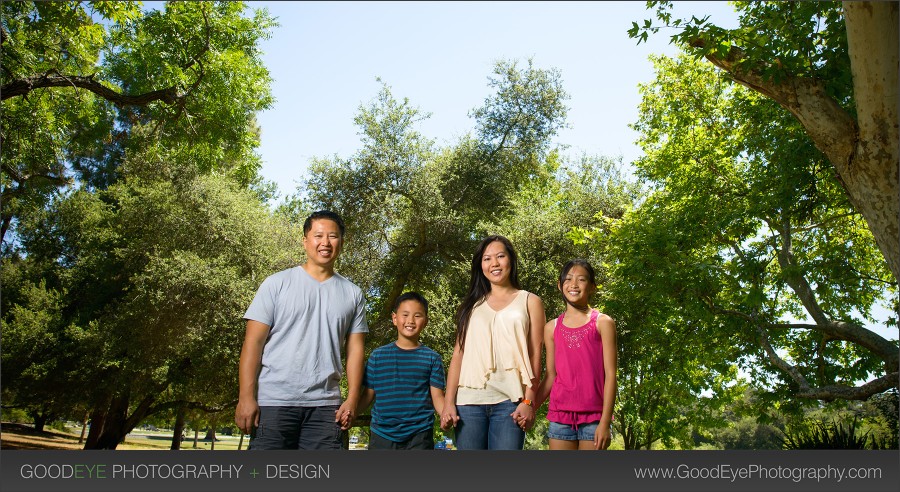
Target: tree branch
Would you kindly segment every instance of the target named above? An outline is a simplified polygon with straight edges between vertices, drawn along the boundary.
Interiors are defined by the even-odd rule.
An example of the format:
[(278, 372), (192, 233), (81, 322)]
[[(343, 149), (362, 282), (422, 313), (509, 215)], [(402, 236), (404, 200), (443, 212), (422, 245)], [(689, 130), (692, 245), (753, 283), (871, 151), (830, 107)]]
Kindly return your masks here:
[(848, 213), (840, 214), (830, 217), (825, 218), (820, 222), (815, 224), (811, 224), (807, 226), (794, 228), (795, 231), (801, 232), (818, 229), (823, 227), (831, 222), (835, 222), (841, 219), (861, 215), (857, 212), (850, 212)]
[(806, 279), (800, 272), (794, 260), (792, 249), (792, 233), (790, 220), (785, 214), (780, 225), (769, 223), (770, 228), (779, 232), (781, 239), (781, 246), (777, 251), (776, 257), (785, 280), (798, 297), (806, 310), (817, 324), (827, 324), (830, 320), (824, 311), (818, 303), (814, 292)]
[(755, 327), (759, 336), (759, 340), (770, 362), (775, 366), (787, 374), (797, 383), (800, 388), (800, 393), (805, 393), (810, 391), (810, 386), (806, 378), (793, 366), (779, 356), (769, 342), (768, 332), (759, 323)]
[(73, 76), (50, 73), (11, 81), (0, 88), (3, 100), (18, 96), (23, 96), (36, 89), (56, 87), (69, 87), (85, 89), (109, 101), (118, 106), (145, 106), (154, 101), (162, 101), (168, 104), (173, 104), (179, 99), (179, 95), (174, 87), (158, 90), (136, 95), (123, 94), (105, 86), (91, 76)]
[(830, 385), (818, 388), (809, 389), (797, 393), (798, 397), (830, 401), (837, 399), (854, 400), (865, 400), (874, 395), (898, 386), (898, 372), (895, 371), (857, 387), (844, 385)]
[(810, 386), (808, 380), (799, 372), (797, 368), (778, 356), (776, 352), (769, 342), (767, 330), (757, 323), (756, 328), (760, 336), (760, 343), (763, 347), (770, 362), (788, 375), (800, 387), (796, 393), (797, 397), (830, 401), (835, 399), (864, 400), (875, 394), (897, 387), (900, 382), (897, 369), (896, 354), (892, 369), (890, 365), (888, 371), (885, 375), (859, 386), (853, 386), (837, 384), (814, 388)]
[(888, 369), (900, 365), (900, 355), (898, 355), (898, 347), (894, 343), (863, 327), (855, 324), (841, 321), (830, 321), (823, 324), (808, 324), (798, 323), (774, 324), (768, 325), (774, 328), (799, 329), (806, 329), (824, 334), (836, 340), (848, 341), (866, 348), (883, 360), (888, 365)]
[(778, 230), (781, 236), (781, 247), (777, 252), (777, 259), (786, 283), (792, 289), (816, 324), (803, 326), (806, 328), (826, 334), (834, 338), (853, 342), (871, 351), (888, 364), (888, 371), (896, 367), (900, 361), (900, 355), (894, 344), (873, 332), (857, 325), (831, 319), (818, 304), (815, 293), (795, 263), (792, 252), (791, 224), (786, 217), (780, 227), (769, 224), (771, 228)]
[(155, 405), (148, 410), (147, 415), (152, 415), (165, 410), (177, 408), (182, 405), (186, 408), (191, 409), (200, 410), (206, 413), (215, 413), (220, 412), (237, 404), (237, 400), (235, 400), (224, 403), (220, 406), (210, 406), (197, 402), (182, 400), (174, 400)]
[[(803, 78), (785, 74), (777, 82), (764, 76), (761, 68), (745, 68), (740, 65), (746, 58), (744, 51), (738, 47), (732, 46), (727, 56), (721, 58), (714, 52), (707, 54), (706, 59), (729, 74), (739, 83), (774, 100), (796, 117), (806, 129), (815, 145), (837, 166), (840, 175), (841, 167), (838, 163), (848, 166), (854, 154), (858, 132), (857, 124), (853, 117), (828, 95), (823, 82), (815, 79)], [(694, 39), (688, 44), (695, 48), (706, 48), (706, 41), (702, 39)]]
[[(897, 64), (900, 57), (897, 2), (843, 2), (856, 114), (852, 115), (827, 93), (824, 80), (781, 73), (777, 79), (766, 75), (770, 65), (762, 60), (751, 64), (744, 51), (733, 45), (724, 58), (713, 51), (704, 55), (712, 63), (730, 74), (735, 81), (776, 101), (798, 119), (814, 144), (835, 167), (838, 179), (854, 205), (865, 219), (895, 278), (900, 281), (900, 173), (896, 164), (898, 160), (898, 108), (896, 102), (898, 79)], [(688, 42), (691, 47), (705, 49), (708, 41), (697, 38)]]

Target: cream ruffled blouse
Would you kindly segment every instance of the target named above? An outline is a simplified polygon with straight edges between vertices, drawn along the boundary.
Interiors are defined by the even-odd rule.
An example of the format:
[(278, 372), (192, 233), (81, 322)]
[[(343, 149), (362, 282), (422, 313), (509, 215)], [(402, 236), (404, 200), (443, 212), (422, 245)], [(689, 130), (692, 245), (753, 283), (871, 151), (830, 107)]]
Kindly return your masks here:
[(508, 399), (514, 402), (524, 397), (524, 391), (534, 377), (528, 354), (528, 338), (530, 322), (527, 306), (528, 292), (521, 289), (511, 303), (499, 311), (492, 309), (484, 299), (473, 309), (468, 326), (461, 365), (457, 404), (494, 404)]

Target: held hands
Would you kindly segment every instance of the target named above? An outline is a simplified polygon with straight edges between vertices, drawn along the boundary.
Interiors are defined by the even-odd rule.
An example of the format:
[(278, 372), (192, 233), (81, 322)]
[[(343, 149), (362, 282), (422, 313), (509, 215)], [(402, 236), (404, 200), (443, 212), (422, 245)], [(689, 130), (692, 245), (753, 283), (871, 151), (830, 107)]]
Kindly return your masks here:
[(343, 403), (335, 413), (335, 422), (340, 424), (341, 430), (349, 430), (356, 417), (356, 403), (352, 402), (348, 399), (343, 402)]
[(535, 415), (535, 411), (531, 405), (523, 402), (520, 402), (515, 411), (510, 415), (519, 427), (524, 431), (530, 430), (534, 423)]
[(449, 404), (445, 402), (445, 406), (441, 415), (441, 429), (445, 430), (449, 430), (451, 428), (455, 428), (457, 424), (460, 419), (457, 413), (455, 404)]

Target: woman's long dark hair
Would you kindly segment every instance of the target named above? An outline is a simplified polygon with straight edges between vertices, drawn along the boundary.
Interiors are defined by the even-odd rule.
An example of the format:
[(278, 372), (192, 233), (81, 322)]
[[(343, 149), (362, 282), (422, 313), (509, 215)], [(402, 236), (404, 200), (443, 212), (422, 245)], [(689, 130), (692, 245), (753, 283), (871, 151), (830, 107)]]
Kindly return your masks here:
[(517, 289), (521, 289), (518, 278), (518, 262), (517, 255), (510, 241), (505, 236), (493, 235), (485, 238), (480, 242), (473, 256), (471, 264), (471, 277), (469, 289), (456, 313), (457, 339), (461, 350), (464, 349), (467, 330), (472, 312), (484, 299), (491, 289), (490, 283), (484, 275), (481, 265), (483, 255), (488, 245), (494, 242), (502, 242), (509, 256), (511, 269), (509, 278), (511, 285)]

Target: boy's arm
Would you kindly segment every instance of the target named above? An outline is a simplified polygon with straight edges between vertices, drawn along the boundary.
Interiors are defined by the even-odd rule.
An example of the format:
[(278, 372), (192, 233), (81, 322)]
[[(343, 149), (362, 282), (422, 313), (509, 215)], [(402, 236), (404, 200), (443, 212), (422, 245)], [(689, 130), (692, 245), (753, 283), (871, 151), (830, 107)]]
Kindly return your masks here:
[(359, 402), (357, 406), (357, 410), (356, 415), (363, 414), (376, 399), (376, 395), (374, 390), (370, 388), (366, 387), (362, 391)]
[(439, 415), (442, 415), (444, 406), (444, 402), (445, 398), (443, 389), (432, 386), (430, 386), (430, 391), (432, 403), (436, 413)]
[(343, 430), (349, 429), (356, 416), (356, 410), (359, 402), (364, 368), (364, 341), (365, 333), (353, 333), (349, 335), (347, 343), (347, 361), (346, 366), (348, 393), (347, 398), (336, 412), (335, 421), (340, 423)]
[(251, 433), (252, 428), (257, 427), (259, 422), (259, 406), (257, 400), (257, 393), (258, 377), (261, 366), (262, 355), (270, 327), (264, 323), (254, 320), (247, 320), (245, 336), (239, 361), (239, 400), (235, 412), (235, 422), (238, 428), (245, 434)]

